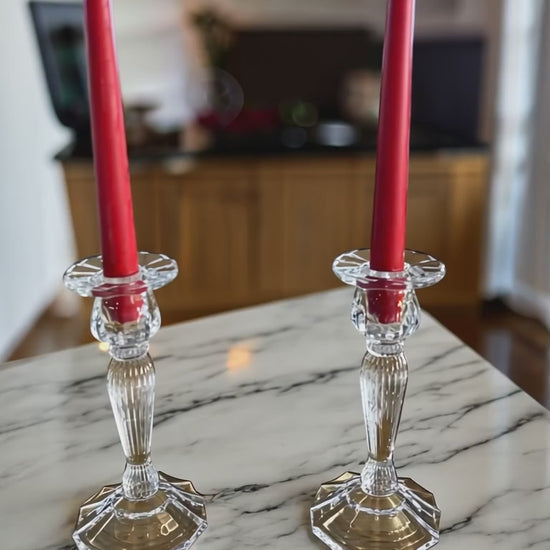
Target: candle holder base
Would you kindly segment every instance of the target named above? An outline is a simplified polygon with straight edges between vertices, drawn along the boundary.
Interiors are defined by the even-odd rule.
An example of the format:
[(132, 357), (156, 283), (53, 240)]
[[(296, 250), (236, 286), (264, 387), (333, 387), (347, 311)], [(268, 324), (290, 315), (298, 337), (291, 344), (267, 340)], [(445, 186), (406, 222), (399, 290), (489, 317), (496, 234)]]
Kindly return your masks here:
[(118, 547), (127, 550), (185, 550), (190, 547), (207, 527), (204, 497), (197, 492), (190, 481), (180, 480), (159, 472), (159, 489), (150, 499), (130, 501), (124, 497), (121, 485), (108, 485), (84, 502), (80, 509), (75, 531), (73, 537), (79, 550), (111, 550)]
[(396, 492), (385, 496), (372, 496), (362, 490), (360, 474), (347, 472), (338, 478), (322, 485), (319, 489), (310, 512), (313, 533), (333, 550), (425, 550), (437, 544), (439, 537), (439, 528), (440, 512), (437, 508), (432, 494), (408, 478), (399, 478)]

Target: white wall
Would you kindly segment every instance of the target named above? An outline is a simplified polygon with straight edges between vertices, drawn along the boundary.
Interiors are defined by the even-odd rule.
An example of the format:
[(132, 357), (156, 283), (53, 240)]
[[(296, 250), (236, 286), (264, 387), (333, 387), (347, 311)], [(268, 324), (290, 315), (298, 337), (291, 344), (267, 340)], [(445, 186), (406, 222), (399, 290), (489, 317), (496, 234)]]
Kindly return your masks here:
[(0, 358), (4, 357), (40, 312), (50, 301), (59, 287), (62, 274), (72, 258), (72, 236), (64, 189), (59, 168), (52, 159), (53, 154), (67, 141), (67, 134), (56, 122), (50, 108), (26, 2), (25, 0), (1, 0), (0, 5), (0, 20), (3, 24), (0, 39), (0, 252), (2, 259), (0, 277)]

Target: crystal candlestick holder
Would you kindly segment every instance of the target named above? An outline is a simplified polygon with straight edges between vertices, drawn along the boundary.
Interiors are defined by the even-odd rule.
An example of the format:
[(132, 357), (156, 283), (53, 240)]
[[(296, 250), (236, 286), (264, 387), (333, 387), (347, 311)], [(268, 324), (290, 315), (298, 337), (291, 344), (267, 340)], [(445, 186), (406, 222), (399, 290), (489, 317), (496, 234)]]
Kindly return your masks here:
[(343, 282), (356, 288), (352, 306), (352, 323), (366, 338), (366, 350), (360, 370), (360, 385), (368, 451), (366, 463), (360, 474), (348, 472), (320, 486), (310, 512), (310, 517), (313, 533), (333, 550), (414, 550), (430, 548), (438, 543), (440, 514), (432, 494), (409, 478), (398, 478), (393, 460), (395, 441), (408, 379), (408, 367), (403, 347), (404, 341), (418, 329), (420, 318), (420, 309), (414, 289), (430, 286), (441, 280), (445, 273), (444, 265), (433, 257), (419, 252), (406, 251), (404, 272), (383, 272), (372, 270), (369, 263), (369, 250), (356, 250), (337, 257), (333, 265), (333, 271)]
[(91, 320), (91, 332), (96, 339), (107, 344), (111, 358), (107, 374), (108, 393), (126, 462), (121, 484), (104, 487), (81, 505), (73, 537), (79, 550), (179, 550), (189, 548), (207, 527), (204, 498), (196, 492), (191, 482), (177, 479), (159, 472), (153, 467), (151, 459), (151, 443), (154, 404), (155, 368), (148, 351), (150, 338), (160, 329), (161, 317), (153, 292), (176, 278), (178, 269), (175, 261), (163, 255), (141, 252), (139, 256), (139, 272), (134, 276), (114, 279), (103, 276), (101, 256), (87, 258), (72, 265), (64, 275), (65, 286), (83, 296), (94, 298)]

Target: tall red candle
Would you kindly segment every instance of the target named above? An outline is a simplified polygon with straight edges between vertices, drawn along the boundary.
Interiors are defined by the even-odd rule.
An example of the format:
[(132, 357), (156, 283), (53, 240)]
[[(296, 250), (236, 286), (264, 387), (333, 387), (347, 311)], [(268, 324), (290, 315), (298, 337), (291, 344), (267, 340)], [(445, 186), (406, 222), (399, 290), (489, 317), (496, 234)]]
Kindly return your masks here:
[(134, 274), (138, 271), (138, 261), (124, 122), (120, 85), (115, 51), (110, 0), (85, 0), (85, 21), (91, 118), (97, 198), (101, 235), (101, 244), (104, 276), (111, 278), (124, 277)]
[(380, 271), (402, 271), (404, 267), (404, 259), (409, 158), (413, 37), (415, 0), (388, 0), (383, 56), (379, 123), (378, 128), (375, 186), (372, 228), (370, 265), (374, 269)]

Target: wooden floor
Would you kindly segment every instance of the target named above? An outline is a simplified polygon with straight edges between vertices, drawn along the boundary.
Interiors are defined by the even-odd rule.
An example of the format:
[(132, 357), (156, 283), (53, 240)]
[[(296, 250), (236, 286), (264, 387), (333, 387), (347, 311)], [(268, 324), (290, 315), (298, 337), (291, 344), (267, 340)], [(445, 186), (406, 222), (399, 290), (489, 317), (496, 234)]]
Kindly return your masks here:
[[(500, 302), (490, 302), (477, 309), (434, 309), (430, 312), (444, 325), (543, 405), (550, 408), (550, 332), (537, 322), (513, 313)], [(62, 319), (46, 312), (39, 320), (20, 345), (13, 353), (10, 360), (32, 356), (71, 347), (92, 341), (87, 322), (81, 317)]]
[(511, 311), (500, 300), (484, 304), (478, 311), (470, 310), (432, 310), (431, 312), (439, 321), (540, 403), (550, 409), (550, 332), (539, 322), (519, 315)]

